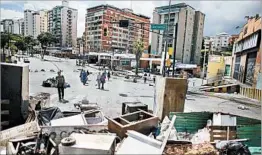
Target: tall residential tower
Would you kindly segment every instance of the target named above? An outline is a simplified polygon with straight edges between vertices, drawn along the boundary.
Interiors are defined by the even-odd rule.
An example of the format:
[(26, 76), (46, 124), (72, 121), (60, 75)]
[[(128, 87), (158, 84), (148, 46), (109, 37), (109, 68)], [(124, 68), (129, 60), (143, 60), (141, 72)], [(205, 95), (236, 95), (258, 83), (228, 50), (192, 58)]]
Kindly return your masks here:
[(53, 34), (57, 38), (58, 42), (56, 45), (58, 47), (76, 47), (77, 45), (77, 25), (78, 11), (75, 9), (68, 7), (68, 1), (65, 0), (61, 3), (64, 5), (54, 7), (52, 10), (48, 11), (48, 31)]
[[(189, 63), (200, 64), (200, 56), (203, 34), (204, 23), (205, 15), (201, 12), (196, 10), (192, 7), (184, 3), (180, 3), (178, 4), (171, 5), (170, 11), (169, 30), (168, 32), (163, 30), (153, 30), (156, 32), (163, 34), (168, 35), (169, 38), (167, 39), (168, 47), (173, 47), (176, 41), (176, 49), (174, 49), (176, 58), (179, 62), (185, 63)], [(152, 32), (151, 49), (152, 53), (156, 53), (160, 54), (165, 51), (166, 41), (165, 37), (163, 35), (159, 35)], [(156, 7), (153, 13), (153, 24), (168, 24), (168, 18), (169, 6), (163, 6), (161, 7)], [(177, 24), (177, 35), (175, 32), (176, 26)]]

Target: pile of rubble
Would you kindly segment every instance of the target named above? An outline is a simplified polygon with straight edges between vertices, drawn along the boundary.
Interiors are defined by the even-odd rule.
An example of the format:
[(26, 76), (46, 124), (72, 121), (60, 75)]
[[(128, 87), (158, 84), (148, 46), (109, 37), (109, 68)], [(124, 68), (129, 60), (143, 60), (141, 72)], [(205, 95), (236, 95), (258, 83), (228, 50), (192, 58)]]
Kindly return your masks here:
[[(210, 140), (211, 134), (209, 129), (210, 121), (204, 128), (193, 134), (186, 132), (178, 132), (175, 127), (176, 116), (174, 115), (171, 120), (166, 116), (160, 124), (158, 117), (148, 111), (147, 105), (137, 102), (125, 102), (122, 106), (122, 115), (114, 118), (107, 118), (100, 109), (97, 103), (90, 103), (86, 98), (75, 104), (76, 111), (62, 111), (57, 107), (48, 107), (50, 99), (50, 94), (45, 93), (41, 93), (31, 97), (30, 109), (33, 115), (28, 116), (28, 120), (25, 124), (5, 130), (0, 132), (0, 152), (6, 151), (2, 154), (47, 154), (51, 155), (66, 154), (154, 154), (177, 155), (216, 155), (220, 151), (228, 147), (230, 143), (238, 144), (239, 147), (235, 147), (234, 151), (237, 151), (237, 148), (245, 148), (245, 152), (249, 152), (247, 148), (242, 143), (226, 140), (223, 147), (215, 147), (214, 142)], [(37, 108), (38, 103), (41, 106)]]

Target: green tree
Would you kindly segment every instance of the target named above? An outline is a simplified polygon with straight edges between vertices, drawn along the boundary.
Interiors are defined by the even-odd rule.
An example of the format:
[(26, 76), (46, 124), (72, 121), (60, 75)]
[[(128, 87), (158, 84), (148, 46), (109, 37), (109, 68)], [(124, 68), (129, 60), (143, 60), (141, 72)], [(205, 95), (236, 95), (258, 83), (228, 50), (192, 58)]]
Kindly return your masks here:
[(135, 74), (138, 75), (138, 68), (141, 56), (142, 56), (142, 53), (144, 49), (144, 43), (139, 39), (135, 41), (133, 47), (134, 47), (133, 52), (135, 54), (136, 60), (136, 69)]
[(7, 33), (1, 33), (1, 47), (3, 50), (3, 54), (5, 51), (5, 49), (7, 45), (9, 40), (8, 35)]
[(31, 36), (28, 36), (24, 37), (24, 42), (26, 46), (26, 49), (28, 55), (32, 47), (34, 42), (34, 38)]
[(14, 43), (14, 44), (17, 48), (17, 49), (22, 51), (24, 54), (24, 50), (25, 52), (27, 48), (26, 49), (26, 45), (24, 39), (25, 38), (21, 38)]
[(39, 34), (37, 38), (41, 45), (41, 47), (43, 50), (43, 52), (41, 52), (41, 58), (44, 59), (44, 54), (45, 56), (47, 46), (50, 46), (50, 44), (55, 43), (56, 43), (57, 40), (56, 39), (52, 34), (48, 32), (43, 32), (45, 33), (41, 33), (40, 36)]

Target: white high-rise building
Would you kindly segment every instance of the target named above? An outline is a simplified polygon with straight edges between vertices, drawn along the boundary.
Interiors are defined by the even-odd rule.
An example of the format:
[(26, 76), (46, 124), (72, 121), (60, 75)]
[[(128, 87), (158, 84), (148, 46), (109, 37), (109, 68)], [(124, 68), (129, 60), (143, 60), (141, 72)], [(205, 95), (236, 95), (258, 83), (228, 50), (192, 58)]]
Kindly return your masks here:
[(37, 36), (42, 33), (45, 32), (47, 32), (47, 27), (48, 23), (47, 18), (47, 11), (43, 10), (39, 10), (41, 11), (34, 12), (33, 15), (33, 36), (36, 40), (37, 38)]
[(61, 3), (64, 5), (54, 7), (52, 10), (48, 11), (48, 31), (52, 33), (57, 38), (58, 42), (56, 45), (56, 46), (63, 47), (76, 47), (77, 45), (77, 25), (78, 11), (75, 9), (68, 7), (68, 2), (69, 1), (65, 0)]
[[(159, 35), (155, 33), (152, 33), (151, 46), (151, 52), (161, 55), (161, 53), (165, 51), (165, 48), (171, 47), (175, 48), (174, 46), (176, 42), (176, 48), (174, 49), (175, 53), (175, 58), (178, 62), (200, 64), (200, 55), (202, 42), (205, 14), (199, 11), (197, 11), (192, 7), (184, 3), (178, 3), (171, 6), (170, 10), (169, 31), (167, 32), (163, 30), (153, 30), (156, 32), (163, 34), (167, 34), (169, 38), (167, 40), (167, 47), (166, 46), (166, 39), (163, 35)], [(153, 16), (153, 24), (168, 24), (168, 18), (169, 6), (161, 6), (163, 7), (158, 7), (154, 9)], [(176, 24), (177, 26), (177, 35), (176, 32)]]
[(24, 13), (24, 36), (33, 36), (33, 15), (34, 11), (30, 10), (25, 10)]
[[(226, 50), (228, 48), (229, 44), (229, 39), (231, 36), (227, 33), (223, 32), (221, 33), (220, 33), (214, 36), (209, 37), (205, 37), (205, 41), (204, 45), (207, 50), (220, 52)], [(211, 46), (209, 45), (210, 43), (211, 45)]]
[(2, 24), (3, 30), (1, 31), (5, 32), (8, 32), (14, 34), (18, 34), (23, 35), (24, 33), (24, 20), (22, 19), (5, 19), (1, 21), (1, 26)]

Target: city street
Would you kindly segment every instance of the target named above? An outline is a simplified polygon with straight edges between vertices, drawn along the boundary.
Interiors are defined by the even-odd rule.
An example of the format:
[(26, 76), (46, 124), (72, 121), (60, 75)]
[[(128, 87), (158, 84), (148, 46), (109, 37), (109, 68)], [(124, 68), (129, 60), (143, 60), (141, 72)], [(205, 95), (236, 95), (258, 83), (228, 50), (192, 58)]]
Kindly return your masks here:
[[(30, 63), (29, 67), (32, 72), (30, 72), (30, 94), (41, 92), (47, 92), (51, 94), (51, 106), (58, 106), (62, 110), (74, 110), (74, 104), (86, 97), (91, 102), (96, 102), (102, 109), (105, 114), (110, 117), (114, 117), (121, 114), (121, 110), (122, 102), (126, 102), (139, 101), (148, 105), (149, 109), (153, 109), (154, 97), (154, 87), (148, 85), (150, 83), (144, 84), (142, 80), (137, 83), (129, 82), (123, 77), (112, 76), (111, 81), (106, 81), (105, 90), (97, 89), (96, 82), (96, 77), (98, 70), (88, 67), (84, 67), (85, 71), (87, 69), (92, 73), (89, 77), (88, 85), (84, 86), (80, 81), (79, 76), (80, 72), (76, 72), (77, 69), (81, 69), (83, 67), (76, 66), (74, 59), (63, 59), (46, 56), (47, 61), (42, 61), (38, 58), (30, 58)], [(239, 103), (214, 97), (189, 93), (185, 102), (185, 112), (198, 111), (204, 111), (221, 112), (235, 114), (240, 114), (247, 117), (256, 118), (260, 118), (261, 108), (249, 107), (249, 110), (244, 110), (238, 109)], [(58, 68), (64, 71), (61, 73), (65, 76), (65, 80), (72, 86), (65, 89), (65, 99), (69, 101), (68, 103), (62, 103), (58, 102), (58, 98), (57, 89), (53, 88), (46, 88), (41, 86), (42, 82), (48, 78), (56, 77)], [(192, 90), (201, 84), (201, 80), (197, 79), (190, 79), (189, 90)], [(45, 70), (45, 72), (40, 72), (41, 68)], [(54, 72), (50, 72), (50, 68), (56, 71)], [(195, 86), (191, 83), (195, 80)], [(38, 72), (34, 72), (37, 68)]]

